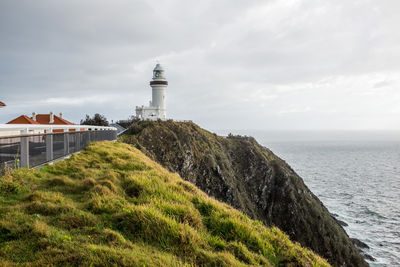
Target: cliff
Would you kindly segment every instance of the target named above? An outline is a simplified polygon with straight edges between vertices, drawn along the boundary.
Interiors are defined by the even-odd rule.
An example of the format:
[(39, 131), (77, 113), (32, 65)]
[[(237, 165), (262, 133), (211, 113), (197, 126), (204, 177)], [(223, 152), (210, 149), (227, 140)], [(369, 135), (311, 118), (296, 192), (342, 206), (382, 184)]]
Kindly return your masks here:
[(91, 143), (83, 152), (74, 155), (69, 159), (45, 167), (40, 170), (22, 169), (8, 172), (0, 178), (0, 266), (9, 266), (197, 266), (330, 266), (327, 262), (309, 250), (291, 242), (288, 237), (277, 228), (268, 228), (258, 221), (254, 221), (231, 207), (211, 198), (190, 183), (183, 180), (177, 175), (169, 172), (128, 144), (108, 142)]
[(259, 145), (254, 138), (237, 136), (221, 137), (202, 129), (193, 123), (187, 123), (167, 121), (168, 122), (140, 122), (132, 125), (129, 135), (125, 135), (121, 140), (134, 145), (155, 160), (171, 171), (179, 173), (181, 177), (191, 182), (210, 195), (239, 209), (252, 218), (260, 220), (269, 226), (276, 226), (288, 234), (291, 239), (311, 249), (326, 258), (334, 266), (369, 266), (365, 261), (344, 230), (331, 215), (321, 202), (307, 187), (299, 176), (281, 159), (275, 155), (268, 149)]

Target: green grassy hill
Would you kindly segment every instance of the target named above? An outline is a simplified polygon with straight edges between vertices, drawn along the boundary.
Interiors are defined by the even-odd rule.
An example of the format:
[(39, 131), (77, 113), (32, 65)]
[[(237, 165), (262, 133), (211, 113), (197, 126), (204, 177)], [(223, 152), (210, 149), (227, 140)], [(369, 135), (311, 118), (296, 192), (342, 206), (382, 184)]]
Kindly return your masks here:
[(276, 266), (329, 266), (327, 262), (309, 250), (291, 242), (287, 236), (277, 228), (266, 228), (262, 223), (252, 220), (233, 208), (209, 197), (190, 183), (183, 180), (177, 175), (169, 172), (131, 146), (122, 143), (101, 142), (91, 144), (86, 150), (68, 159), (38, 170), (22, 169), (6, 173), (0, 180), (0, 266), (24, 264), (35, 266), (51, 265), (70, 266), (84, 265), (101, 266), (119, 265), (138, 266), (181, 266), (185, 265), (206, 266), (238, 266), (253, 265)]
[(131, 125), (129, 132), (119, 139), (134, 146), (172, 172), (176, 172), (184, 179), (192, 183), (212, 197), (236, 208), (251, 218), (259, 220), (267, 226), (275, 226), (289, 235), (291, 240), (298, 242), (303, 246), (311, 249), (326, 259), (334, 266), (363, 267), (368, 265), (361, 254), (345, 231), (318, 198), (308, 188), (301, 177), (284, 161), (267, 148), (262, 146), (252, 137), (230, 135), (226, 137), (219, 136), (208, 131), (191, 122), (159, 121), (140, 121)]

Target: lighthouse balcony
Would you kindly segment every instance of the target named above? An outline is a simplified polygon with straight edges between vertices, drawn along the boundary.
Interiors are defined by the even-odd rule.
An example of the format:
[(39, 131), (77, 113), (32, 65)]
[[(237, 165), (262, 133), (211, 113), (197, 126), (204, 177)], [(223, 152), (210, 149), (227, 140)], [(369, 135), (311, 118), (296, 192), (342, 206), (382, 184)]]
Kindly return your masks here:
[(157, 80), (153, 80), (155, 81), (150, 81), (150, 85), (168, 85), (168, 82), (167, 81)]

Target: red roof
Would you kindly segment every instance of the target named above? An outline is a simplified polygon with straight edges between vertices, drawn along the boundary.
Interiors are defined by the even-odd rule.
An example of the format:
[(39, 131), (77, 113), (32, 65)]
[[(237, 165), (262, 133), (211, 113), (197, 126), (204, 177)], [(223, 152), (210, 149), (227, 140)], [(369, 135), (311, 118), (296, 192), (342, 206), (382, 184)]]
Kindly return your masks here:
[(5, 107), (6, 105), (6, 104), (0, 101), (0, 107)]
[(47, 124), (64, 125), (74, 125), (74, 124), (56, 115), (54, 115), (54, 123), (50, 123), (50, 114), (37, 114), (36, 117), (36, 121), (40, 124)]
[(7, 124), (36, 124), (55, 125), (74, 125), (74, 124), (56, 115), (54, 115), (54, 122), (50, 124), (50, 114), (37, 114), (36, 117), (36, 121), (29, 117), (25, 115), (22, 115), (8, 122)]
[(33, 120), (27, 116), (26, 115), (22, 115), (8, 122), (7, 124), (39, 124), (39, 123)]

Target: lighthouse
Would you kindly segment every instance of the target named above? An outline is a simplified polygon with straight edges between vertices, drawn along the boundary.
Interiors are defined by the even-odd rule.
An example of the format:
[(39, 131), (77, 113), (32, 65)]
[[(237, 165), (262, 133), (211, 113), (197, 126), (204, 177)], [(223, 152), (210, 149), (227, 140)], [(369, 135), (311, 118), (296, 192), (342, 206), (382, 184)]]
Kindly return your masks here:
[(150, 80), (150, 85), (152, 89), (152, 99), (149, 103), (149, 107), (143, 106), (136, 106), (136, 116), (143, 120), (156, 120), (160, 119), (162, 120), (166, 120), (166, 90), (168, 83), (165, 77), (165, 71), (163, 67), (158, 63), (153, 70), (153, 77), (151, 81)]

